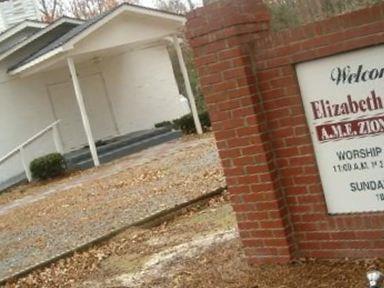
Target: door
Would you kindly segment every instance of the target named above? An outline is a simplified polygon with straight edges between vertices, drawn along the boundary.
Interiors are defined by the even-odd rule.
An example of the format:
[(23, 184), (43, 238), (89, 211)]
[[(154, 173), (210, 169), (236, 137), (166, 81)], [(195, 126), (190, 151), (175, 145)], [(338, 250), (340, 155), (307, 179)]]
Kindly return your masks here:
[[(87, 145), (87, 141), (82, 122), (80, 111), (78, 107), (76, 98), (72, 82), (63, 82), (65, 83), (54, 84), (49, 86), (49, 92), (57, 119), (61, 119), (60, 127), (60, 131), (65, 151), (71, 151)], [(93, 75), (80, 78), (80, 84), (91, 128), (95, 141), (103, 139), (107, 139), (118, 135), (110, 103), (107, 97), (104, 82), (100, 74)]]

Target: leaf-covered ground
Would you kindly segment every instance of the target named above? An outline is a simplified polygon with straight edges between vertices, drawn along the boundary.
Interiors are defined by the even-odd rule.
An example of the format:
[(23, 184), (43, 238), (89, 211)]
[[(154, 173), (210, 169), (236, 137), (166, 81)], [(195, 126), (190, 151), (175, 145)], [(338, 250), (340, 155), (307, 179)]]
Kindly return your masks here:
[(247, 264), (236, 230), (236, 224), (230, 205), (222, 197), (211, 200), (208, 207), (188, 209), (173, 220), (156, 227), (129, 229), (105, 243), (69, 258), (60, 261), (46, 268), (33, 273), (12, 284), (8, 284), (7, 288), (26, 287), (51, 288), (55, 287), (104, 288), (130, 287), (147, 288), (289, 288), (309, 287), (318, 288), (323, 287), (354, 288), (367, 287), (365, 273), (370, 267), (384, 268), (384, 262), (379, 260), (367, 261), (320, 261), (302, 260), (289, 265), (275, 265), (251, 267)]
[(225, 182), (215, 144), (210, 135), (202, 137), (194, 137), (175, 141), (154, 147), (102, 167), (73, 175), (66, 182), (64, 178), (41, 186), (35, 185), (24, 187), (23, 198), (6, 203), (0, 207), (0, 258), (0, 279), (4, 278), (102, 236), (114, 230), (147, 217), (163, 210), (188, 201), (224, 186)]

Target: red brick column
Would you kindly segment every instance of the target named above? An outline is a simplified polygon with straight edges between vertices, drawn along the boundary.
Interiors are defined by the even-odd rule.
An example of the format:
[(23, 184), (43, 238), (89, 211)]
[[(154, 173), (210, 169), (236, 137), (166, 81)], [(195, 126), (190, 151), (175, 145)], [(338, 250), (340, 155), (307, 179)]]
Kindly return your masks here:
[(269, 140), (268, 127), (260, 95), (253, 72), (251, 43), (268, 33), (269, 25), (269, 14), (261, 0), (230, 0), (215, 3), (197, 10), (188, 15), (187, 35), (194, 53), (196, 67), (199, 73), (201, 86), (211, 118), (213, 128), (226, 177), (232, 203), (237, 216), (240, 235), (251, 263), (276, 263), (289, 261), (296, 251), (292, 225), (274, 161), (274, 153)]

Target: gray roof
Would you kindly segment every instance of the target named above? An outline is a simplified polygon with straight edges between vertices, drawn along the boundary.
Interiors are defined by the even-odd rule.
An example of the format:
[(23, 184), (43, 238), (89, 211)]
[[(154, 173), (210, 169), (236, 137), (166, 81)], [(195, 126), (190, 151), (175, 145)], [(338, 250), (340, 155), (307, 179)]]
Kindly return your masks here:
[(42, 28), (28, 27), (28, 26), (23, 29), (19, 31), (0, 43), (0, 54), (2, 54), (6, 52), (24, 41), (32, 36), (38, 32), (42, 30)]
[(185, 16), (179, 14), (161, 10), (155, 9), (127, 3), (122, 4), (117, 6), (111, 10), (101, 14), (81, 24), (60, 37), (55, 40), (40, 50), (25, 58), (8, 69), (8, 72), (16, 69), (42, 56), (55, 49), (60, 47), (91, 26), (95, 24), (101, 20), (121, 7), (126, 6), (135, 7), (152, 11), (160, 12), (176, 16)]
[[(5, 30), (1, 32), (0, 31), (0, 36), (1, 36), (12, 30), (18, 26), (21, 25), (26, 22), (30, 22), (38, 24), (45, 24), (44, 22), (32, 19), (27, 19), (19, 23), (15, 24), (11, 26)], [(1, 0), (0, 0), (0, 2), (1, 4)]]
[(8, 71), (11, 71), (16, 69), (30, 62), (51, 51), (61, 46), (66, 43), (80, 33), (98, 21), (106, 16), (106, 14), (102, 14), (90, 20), (79, 25), (53, 41), (40, 50), (26, 57), (14, 65), (9, 68)]
[[(47, 43), (51, 42), (75, 27), (79, 25), (79, 21), (84, 22), (84, 21), (63, 16), (50, 24), (44, 28), (36, 28), (28, 26), (18, 33), (19, 34), (24, 31), (30, 31), (34, 32), (26, 36), (28, 37), (24, 37), (12, 42), (6, 41), (10, 43), (3, 48), (5, 49), (0, 49), (0, 55), (15, 47), (20, 44), (29, 39), (36, 34), (41, 32), (43, 33), (31, 42), (41, 42), (38, 49), (35, 47), (31, 47), (34, 53), (39, 50)], [(29, 42), (28, 46), (37, 46), (30, 43)], [(58, 22), (63, 22), (59, 25), (57, 25)], [(28, 56), (28, 58), (31, 54), (31, 51)], [(74, 22), (73, 20), (78, 21)]]

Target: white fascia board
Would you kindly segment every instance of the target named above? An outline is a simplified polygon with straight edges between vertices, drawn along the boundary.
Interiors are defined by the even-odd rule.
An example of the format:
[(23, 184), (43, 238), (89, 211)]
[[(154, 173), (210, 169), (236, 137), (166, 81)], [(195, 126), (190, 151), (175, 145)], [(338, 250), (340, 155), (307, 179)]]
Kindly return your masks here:
[(89, 35), (119, 15), (126, 12), (130, 12), (143, 15), (151, 16), (164, 19), (165, 20), (170, 20), (178, 22), (182, 25), (185, 25), (186, 19), (184, 16), (171, 14), (164, 12), (145, 8), (145, 7), (141, 8), (136, 6), (132, 6), (128, 4), (126, 4), (117, 9), (99, 21), (95, 23), (79, 34), (66, 43), (64, 45), (65, 49), (69, 49), (73, 48), (75, 44)]
[(178, 15), (169, 13), (164, 11), (148, 8), (136, 6), (128, 5), (124, 6), (121, 7), (126, 9), (124, 10), (127, 11), (135, 13), (149, 16), (153, 16), (158, 18), (162, 18), (166, 20), (178, 21), (179, 22), (183, 24), (187, 23), (186, 22), (186, 17), (182, 15)]
[(0, 61), (1, 61), (18, 50), (22, 48), (30, 43), (36, 39), (49, 32), (58, 26), (64, 23), (81, 24), (83, 23), (83, 21), (69, 18), (62, 18), (49, 25), (46, 28), (41, 31), (36, 33), (30, 37), (6, 51), (2, 54), (0, 54)]
[(25, 20), (19, 24), (7, 30), (1, 34), (0, 35), (0, 42), (1, 42), (12, 36), (18, 32), (22, 30), (27, 27), (38, 28), (44, 28), (49, 25), (47, 23), (31, 21), (29, 20)]
[(30, 62), (29, 62), (24, 65), (17, 68), (13, 70), (9, 71), (9, 74), (13, 76), (25, 71), (26, 70), (46, 60), (63, 52), (64, 52), (64, 50), (62, 46), (61, 46), (35, 59)]

